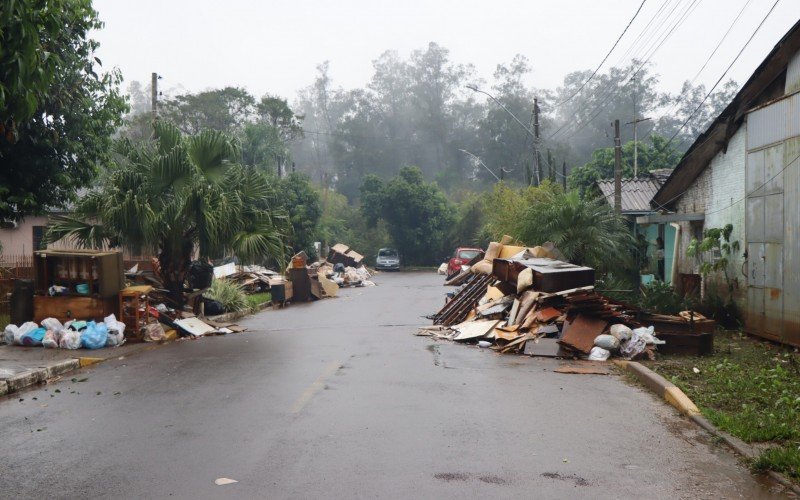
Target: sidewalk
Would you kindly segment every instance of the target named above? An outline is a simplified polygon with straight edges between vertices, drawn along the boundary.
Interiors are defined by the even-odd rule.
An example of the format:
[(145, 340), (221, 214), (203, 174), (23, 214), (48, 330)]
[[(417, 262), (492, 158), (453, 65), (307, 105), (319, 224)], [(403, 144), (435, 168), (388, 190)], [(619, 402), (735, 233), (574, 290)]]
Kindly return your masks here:
[(154, 343), (128, 343), (121, 346), (93, 350), (81, 349), (76, 350), (60, 349), (48, 349), (41, 347), (31, 347), (0, 345), (0, 396), (15, 392), (27, 387), (91, 364), (156, 348), (162, 344)]

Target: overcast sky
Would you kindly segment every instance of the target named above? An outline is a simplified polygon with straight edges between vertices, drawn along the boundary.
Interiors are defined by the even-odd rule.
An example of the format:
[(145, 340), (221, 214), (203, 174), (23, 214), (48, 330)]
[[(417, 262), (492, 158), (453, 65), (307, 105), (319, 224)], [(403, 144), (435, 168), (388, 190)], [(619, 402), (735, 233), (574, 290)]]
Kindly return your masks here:
[[(106, 26), (94, 36), (102, 43), (98, 54), (106, 67), (119, 66), (126, 80), (148, 81), (153, 70), (163, 76), (162, 89), (181, 85), (192, 92), (231, 85), (242, 86), (258, 96), (269, 93), (293, 99), (297, 91), (313, 82), (317, 64), (329, 59), (334, 84), (349, 88), (364, 86), (372, 74), (371, 62), (389, 48), (405, 56), (433, 41), (449, 49), (453, 62), (474, 64), (479, 77), (489, 80), (497, 64), (510, 61), (516, 53), (527, 55), (534, 67), (528, 84), (553, 89), (569, 71), (596, 67), (635, 13), (642, 0), (550, 0), (546, 1), (408, 0), (404, 1), (360, 0), (249, 1), (245, 0), (95, 0), (94, 4)], [(688, 11), (688, 16), (652, 57), (664, 90), (677, 91), (684, 80), (693, 78), (748, 0), (646, 0), (640, 13), (608, 61), (612, 66), (646, 52), (647, 44), (640, 40), (626, 56), (629, 47), (661, 8), (661, 22), (652, 23), (644, 39), (658, 40), (657, 23), (664, 34), (671, 25), (663, 20), (667, 12), (674, 12), (671, 20)], [(781, 37), (800, 17), (800, 0), (782, 0), (728, 75), (743, 83)], [(698, 80), (712, 85), (727, 67), (775, 1), (750, 0), (746, 10)]]

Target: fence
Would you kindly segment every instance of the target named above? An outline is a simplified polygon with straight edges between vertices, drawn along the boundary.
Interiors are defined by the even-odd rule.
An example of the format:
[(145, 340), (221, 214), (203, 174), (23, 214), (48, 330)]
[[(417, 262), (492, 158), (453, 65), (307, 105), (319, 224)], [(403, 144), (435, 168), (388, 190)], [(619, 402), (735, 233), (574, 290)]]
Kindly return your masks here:
[(0, 278), (33, 279), (33, 255), (0, 255)]

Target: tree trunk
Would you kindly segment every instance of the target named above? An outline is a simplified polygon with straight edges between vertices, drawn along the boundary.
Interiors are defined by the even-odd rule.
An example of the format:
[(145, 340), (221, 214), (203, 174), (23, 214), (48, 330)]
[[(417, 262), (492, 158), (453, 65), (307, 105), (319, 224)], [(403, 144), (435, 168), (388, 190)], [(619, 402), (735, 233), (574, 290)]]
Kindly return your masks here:
[(184, 286), (191, 261), (193, 246), (192, 241), (188, 238), (176, 242), (164, 240), (160, 246), (160, 251), (158, 258), (160, 269), (160, 277), (164, 286), (168, 290), (170, 298), (178, 310), (182, 309), (185, 302), (183, 293)]

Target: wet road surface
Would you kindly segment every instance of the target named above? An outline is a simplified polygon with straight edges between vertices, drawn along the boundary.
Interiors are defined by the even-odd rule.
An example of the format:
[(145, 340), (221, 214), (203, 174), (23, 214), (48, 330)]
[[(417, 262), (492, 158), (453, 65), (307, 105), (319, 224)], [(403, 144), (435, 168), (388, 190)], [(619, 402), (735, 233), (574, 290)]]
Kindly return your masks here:
[[(619, 376), (554, 374), (559, 361), (510, 355), (413, 336), (416, 326), (430, 323), (422, 317), (440, 308), (445, 290), (441, 277), (428, 273), (385, 273), (376, 277), (377, 287), (343, 290), (338, 298), (261, 313), (240, 322), (251, 329), (246, 333), (178, 342), (126, 359), (117, 359), (43, 387), (0, 400), (0, 491), (4, 498), (698, 498), (768, 498), (781, 496), (770, 485), (749, 474), (732, 455), (655, 397)], [(234, 479), (236, 483), (216, 485), (220, 478)]]

